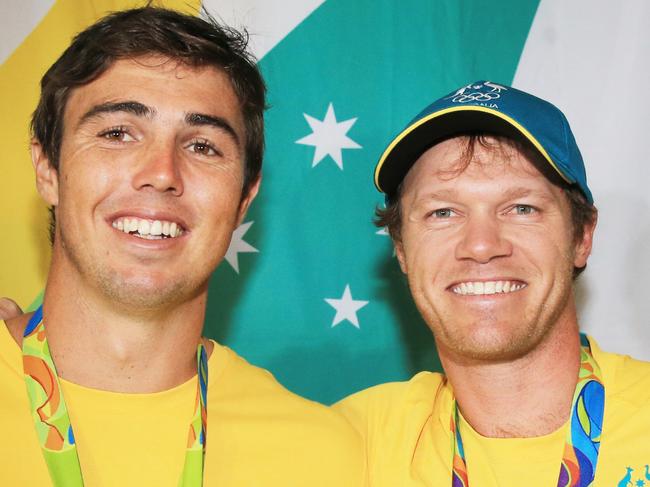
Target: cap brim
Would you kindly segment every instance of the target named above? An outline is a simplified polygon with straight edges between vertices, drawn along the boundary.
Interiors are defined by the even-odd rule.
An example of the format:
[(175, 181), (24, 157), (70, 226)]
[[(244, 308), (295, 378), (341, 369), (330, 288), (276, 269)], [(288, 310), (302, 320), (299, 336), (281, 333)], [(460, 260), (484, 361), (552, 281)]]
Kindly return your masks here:
[(410, 125), (398, 135), (383, 153), (375, 170), (375, 184), (378, 190), (385, 193), (389, 198), (393, 195), (411, 167), (424, 152), (441, 141), (457, 135), (473, 133), (486, 133), (503, 136), (532, 144), (562, 178), (569, 183), (574, 183), (557, 166), (537, 139), (515, 120), (500, 112), (481, 106), (464, 106), (444, 109), (425, 116)]

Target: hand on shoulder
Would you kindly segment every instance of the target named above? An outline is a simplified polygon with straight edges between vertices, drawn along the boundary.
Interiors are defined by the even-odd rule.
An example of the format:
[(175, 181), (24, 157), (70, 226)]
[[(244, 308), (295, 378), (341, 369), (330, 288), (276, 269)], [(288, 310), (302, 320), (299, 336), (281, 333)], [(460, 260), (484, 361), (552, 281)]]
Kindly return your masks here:
[(0, 298), (0, 321), (5, 321), (7, 329), (18, 345), (21, 345), (23, 332), (27, 324), (27, 322), (33, 313), (24, 313), (17, 303), (11, 299), (7, 298)]
[(2, 297), (0, 300), (0, 320), (8, 320), (17, 317), (23, 313), (22, 309), (19, 306), (16, 302), (9, 298)]

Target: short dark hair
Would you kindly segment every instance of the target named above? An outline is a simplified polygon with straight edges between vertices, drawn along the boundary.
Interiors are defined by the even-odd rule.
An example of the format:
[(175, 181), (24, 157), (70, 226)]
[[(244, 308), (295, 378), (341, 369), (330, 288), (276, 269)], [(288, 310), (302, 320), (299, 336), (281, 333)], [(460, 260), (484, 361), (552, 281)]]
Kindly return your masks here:
[[(504, 148), (510, 147), (520, 152), (528, 159), (554, 184), (558, 186), (564, 191), (570, 206), (574, 241), (580, 241), (584, 235), (585, 226), (594, 222), (597, 215), (597, 211), (594, 205), (589, 202), (577, 185), (568, 184), (553, 170), (545, 159), (531, 146), (517, 140), (509, 139), (505, 137), (487, 134), (471, 134), (467, 136), (466, 144), (459, 161), (459, 166), (453, 170), (454, 174), (461, 174), (469, 165), (473, 159), (477, 144), (491, 152), (499, 152), (506, 157), (510, 157)], [(403, 180), (395, 192), (387, 199), (386, 207), (376, 207), (374, 224), (380, 228), (386, 228), (394, 242), (401, 242), (401, 230), (402, 218), (400, 201), (403, 188)], [(574, 267), (573, 278), (577, 278), (585, 269), (587, 265), (583, 267)]]
[[(54, 168), (58, 170), (63, 131), (63, 117), (66, 104), (72, 90), (89, 83), (101, 76), (115, 61), (153, 54), (159, 54), (182, 62), (191, 67), (212, 66), (225, 71), (238, 98), (245, 124), (245, 166), (242, 199), (261, 172), (264, 149), (264, 118), (266, 86), (254, 58), (247, 50), (248, 34), (220, 24), (205, 11), (203, 18), (168, 9), (149, 6), (116, 12), (106, 16), (75, 36), (71, 44), (45, 74), (41, 81), (41, 95), (31, 122), (32, 136), (41, 144), (43, 152)], [(52, 217), (50, 233), (53, 239), (54, 221)]]

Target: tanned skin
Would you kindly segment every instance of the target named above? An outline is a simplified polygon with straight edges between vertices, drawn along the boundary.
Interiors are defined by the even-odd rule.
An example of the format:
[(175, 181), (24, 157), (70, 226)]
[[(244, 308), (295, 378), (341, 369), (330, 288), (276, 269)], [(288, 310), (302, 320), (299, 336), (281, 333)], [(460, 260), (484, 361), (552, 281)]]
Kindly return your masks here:
[[(405, 178), (400, 202), (402, 209), (401, 241), (396, 242), (396, 252), (401, 268), (406, 275), (417, 307), (434, 334), (441, 362), (452, 385), (462, 414), (477, 432), (487, 437), (535, 437), (555, 431), (567, 421), (577, 380), (580, 358), (580, 344), (572, 277), (574, 267), (584, 267), (590, 253), (595, 223), (587, 225), (581, 239), (575, 239), (569, 203), (564, 191), (541, 174), (527, 157), (513, 147), (491, 151), (479, 145), (470, 164), (463, 168), (461, 161), (467, 139), (460, 137), (437, 144), (422, 155)], [(468, 285), (495, 286), (508, 284), (509, 291), (486, 294), (463, 294), (458, 288)]]
[[(258, 191), (258, 179), (243, 196), (245, 125), (237, 97), (226, 74), (214, 67), (194, 68), (161, 56), (151, 56), (117, 61), (97, 79), (72, 91), (64, 113), (64, 129), (59, 168), (55, 170), (36, 140), (32, 143), (32, 156), (39, 193), (56, 211), (56, 229), (43, 305), (48, 341), (60, 377), (90, 388), (129, 393), (149, 393), (169, 389), (196, 376), (196, 348), (201, 339), (211, 353), (211, 343), (201, 337), (204, 321), (209, 277), (224, 256), (232, 235)], [(115, 227), (126, 219), (175, 222), (182, 231), (174, 238), (143, 238)], [(8, 329), (19, 345), (29, 314), (7, 320)]]

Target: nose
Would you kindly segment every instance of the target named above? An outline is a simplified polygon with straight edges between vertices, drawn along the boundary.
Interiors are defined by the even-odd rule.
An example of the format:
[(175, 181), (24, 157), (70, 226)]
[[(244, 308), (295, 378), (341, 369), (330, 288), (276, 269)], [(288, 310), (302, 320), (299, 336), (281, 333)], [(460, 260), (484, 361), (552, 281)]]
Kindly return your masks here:
[(176, 148), (174, 143), (169, 143), (155, 148), (147, 147), (133, 178), (133, 185), (135, 189), (140, 190), (150, 188), (159, 192), (170, 193), (176, 196), (180, 196), (184, 191), (182, 176), (179, 166), (181, 162), (176, 152)]
[(496, 258), (510, 256), (512, 253), (512, 244), (504, 234), (503, 224), (498, 221), (496, 217), (489, 215), (475, 215), (468, 218), (461, 231), (463, 232), (461, 239), (456, 248), (455, 257), (460, 260), (464, 260), (468, 259), (480, 263), (484, 264), (489, 262)]

